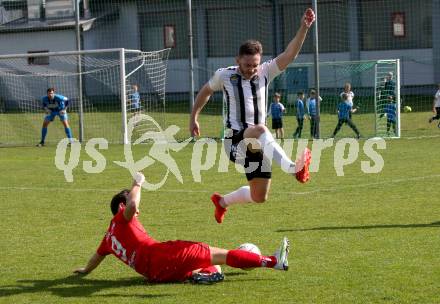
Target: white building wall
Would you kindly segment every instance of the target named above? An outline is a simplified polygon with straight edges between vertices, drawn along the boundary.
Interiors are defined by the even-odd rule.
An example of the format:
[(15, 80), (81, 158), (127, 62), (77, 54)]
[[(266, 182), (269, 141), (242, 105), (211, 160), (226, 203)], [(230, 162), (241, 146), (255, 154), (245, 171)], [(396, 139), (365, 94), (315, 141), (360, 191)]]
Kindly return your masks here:
[[(128, 49), (140, 49), (140, 37), (138, 25), (138, 15), (135, 3), (127, 3), (119, 10), (119, 18), (110, 22), (94, 24), (90, 30), (83, 33), (84, 49), (96, 49), (115, 48), (115, 46), (123, 46)], [(131, 38), (133, 37), (138, 37), (135, 39)]]
[[(73, 63), (69, 63), (49, 58), (49, 65), (29, 65), (26, 57), (21, 59), (4, 59), (0, 60), (0, 68), (15, 71), (15, 74), (22, 74), (24, 70), (36, 75), (34, 76), (10, 77), (4, 76), (0, 78), (0, 86), (2, 89), (0, 93), (1, 97), (12, 102), (15, 100), (28, 101), (34, 101), (45, 95), (47, 87), (55, 87), (59, 93), (67, 96), (73, 99), (77, 98), (76, 85), (78, 79), (74, 76), (68, 78), (45, 76), (40, 76), (37, 74), (42, 74), (46, 75), (50, 74), (59, 73), (59, 71), (76, 72), (76, 65)], [(66, 51), (70, 51), (76, 49), (75, 38), (75, 32), (72, 30), (62, 30), (50, 32), (44, 31), (39, 32), (11, 33), (1, 33), (0, 54), (4, 55), (11, 54), (26, 54), (30, 51), (47, 51), (51, 52)]]
[(16, 33), (1, 33), (0, 38), (0, 54), (17, 54), (26, 53), (30, 51), (47, 50), (51, 52), (60, 51), (67, 51), (76, 50), (76, 40), (75, 31), (73, 30), (45, 31), (40, 31)]

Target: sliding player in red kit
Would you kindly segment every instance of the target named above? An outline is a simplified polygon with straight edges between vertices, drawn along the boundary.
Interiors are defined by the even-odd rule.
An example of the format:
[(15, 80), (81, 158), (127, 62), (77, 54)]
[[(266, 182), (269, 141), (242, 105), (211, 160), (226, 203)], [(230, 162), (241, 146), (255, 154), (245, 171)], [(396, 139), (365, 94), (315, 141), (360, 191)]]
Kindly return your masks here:
[(80, 274), (87, 274), (94, 270), (104, 259), (107, 255), (112, 254), (151, 282), (182, 282), (188, 280), (197, 283), (213, 283), (222, 281), (224, 277), (219, 266), (225, 264), (232, 267), (245, 269), (249, 268), (264, 267), (282, 270), (288, 270), (288, 259), (289, 243), (287, 238), (283, 238), (280, 248), (273, 256), (264, 256), (239, 249), (229, 250), (209, 246), (205, 243), (179, 240), (163, 242), (159, 242), (149, 236), (145, 229), (137, 218), (139, 211), (139, 206), (141, 194), (141, 186), (145, 179), (143, 173), (137, 173), (133, 182), (131, 190), (124, 190), (114, 196), (110, 205), (113, 216), (108, 229), (100, 245), (85, 267), (79, 268), (73, 272)]

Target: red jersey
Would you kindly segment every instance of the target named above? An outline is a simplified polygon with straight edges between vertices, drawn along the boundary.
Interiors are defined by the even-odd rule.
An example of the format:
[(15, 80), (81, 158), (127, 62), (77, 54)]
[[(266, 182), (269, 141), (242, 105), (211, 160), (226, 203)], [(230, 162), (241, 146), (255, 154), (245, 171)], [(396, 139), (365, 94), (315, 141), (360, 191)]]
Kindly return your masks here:
[(149, 260), (147, 248), (151, 245), (157, 243), (157, 241), (148, 235), (145, 229), (134, 215), (130, 221), (125, 220), (123, 213), (126, 207), (121, 207), (116, 215), (112, 219), (109, 227), (100, 245), (97, 250), (97, 253), (102, 256), (112, 254), (129, 266), (135, 269), (135, 271), (142, 275), (146, 275)]

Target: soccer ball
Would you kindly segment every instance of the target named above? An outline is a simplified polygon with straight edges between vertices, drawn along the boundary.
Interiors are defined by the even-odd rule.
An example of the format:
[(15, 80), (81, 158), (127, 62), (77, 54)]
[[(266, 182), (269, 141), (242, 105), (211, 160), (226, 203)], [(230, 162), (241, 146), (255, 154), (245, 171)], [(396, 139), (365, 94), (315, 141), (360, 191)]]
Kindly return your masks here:
[[(255, 244), (249, 243), (242, 243), (237, 249), (246, 251), (251, 252), (256, 254), (261, 255), (261, 251), (260, 250)], [(255, 268), (241, 268), (244, 270), (248, 271), (253, 269)]]
[(405, 106), (404, 108), (404, 112), (407, 113), (411, 112), (412, 110), (413, 109), (409, 106)]
[(261, 255), (261, 251), (260, 250), (255, 244), (249, 243), (242, 243), (237, 249), (251, 252), (255, 253), (259, 255)]

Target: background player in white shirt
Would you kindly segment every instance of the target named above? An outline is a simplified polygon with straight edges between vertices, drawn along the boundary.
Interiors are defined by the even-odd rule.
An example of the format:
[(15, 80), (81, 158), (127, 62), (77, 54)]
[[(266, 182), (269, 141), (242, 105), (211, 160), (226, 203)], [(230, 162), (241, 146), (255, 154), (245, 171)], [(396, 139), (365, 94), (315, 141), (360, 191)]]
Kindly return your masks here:
[(347, 103), (351, 105), (353, 108), (353, 102), (354, 94), (351, 90), (351, 84), (350, 82), (346, 82), (344, 85), (344, 91), (340, 93), (340, 96), (342, 100), (344, 92), (347, 96), (347, 100), (346, 98)]
[[(357, 109), (358, 108), (354, 107), (353, 101), (354, 95), (353, 91), (351, 89), (351, 84), (350, 82), (346, 82), (344, 85), (344, 91), (340, 93), (340, 96), (341, 100), (344, 100), (343, 96), (344, 92), (347, 96), (346, 103), (348, 103), (353, 109)], [(350, 120), (352, 118), (352, 114), (350, 111), (349, 116)]]
[[(440, 118), (440, 82), (438, 85), (438, 89), (434, 97), (433, 105), (433, 109), (432, 110), (436, 115), (429, 119), (429, 123), (430, 123), (434, 120), (439, 120)], [(440, 128), (440, 124), (439, 122), (439, 126)]]
[[(283, 170), (295, 175), (298, 181), (305, 182), (309, 179), (310, 150), (306, 149), (296, 164), (289, 158), (275, 140), (266, 125), (267, 91), (269, 83), (287, 67), (297, 56), (302, 46), (308, 31), (315, 19), (314, 11), (309, 8), (305, 12), (301, 20), (301, 25), (296, 35), (290, 42), (285, 50), (274, 59), (260, 64), (263, 53), (261, 43), (254, 40), (249, 40), (242, 45), (236, 58), (237, 66), (217, 70), (213, 77), (201, 89), (196, 98), (189, 124), (189, 129), (192, 136), (200, 136), (200, 127), (198, 121), (198, 116), (214, 91), (222, 90), (226, 109), (225, 126), (232, 130), (232, 136), (225, 138), (225, 147), (231, 161), (243, 161), (249, 186), (244, 186), (224, 196), (214, 193), (211, 198), (216, 208), (215, 217), (218, 223), (222, 223), (227, 206), (252, 202), (261, 203), (267, 199), (271, 181), (271, 174), (270, 163), (272, 159), (281, 166)], [(243, 139), (257, 139), (257, 145), (248, 146), (241, 144)], [(249, 170), (255, 163), (259, 164), (255, 170)]]

